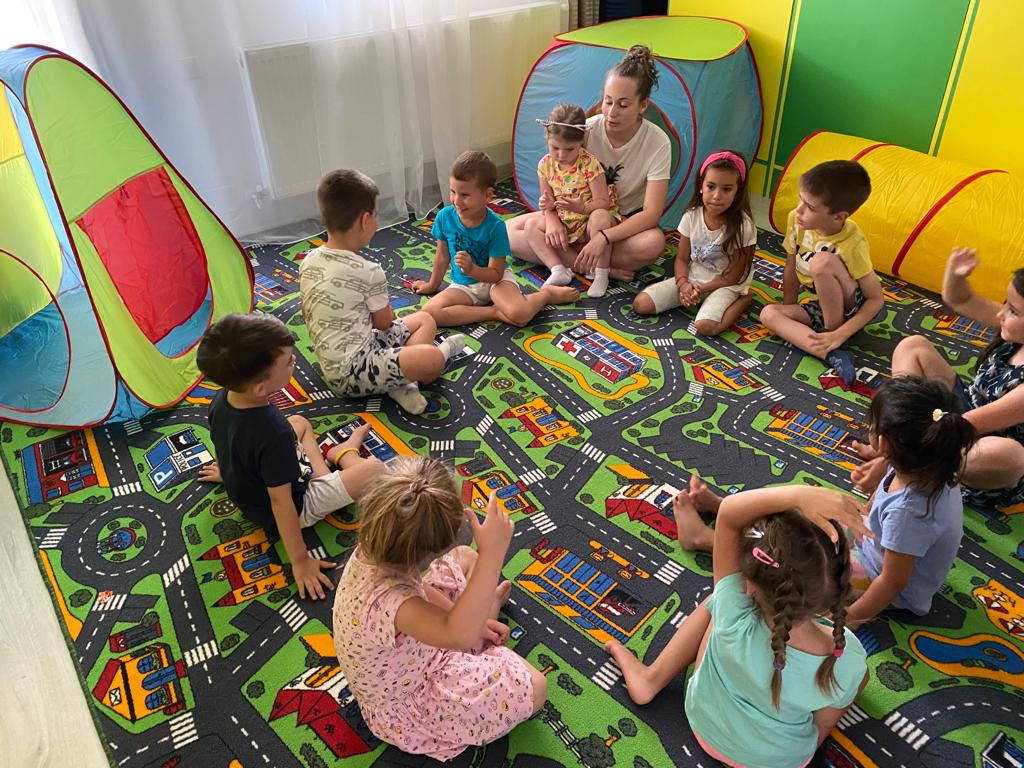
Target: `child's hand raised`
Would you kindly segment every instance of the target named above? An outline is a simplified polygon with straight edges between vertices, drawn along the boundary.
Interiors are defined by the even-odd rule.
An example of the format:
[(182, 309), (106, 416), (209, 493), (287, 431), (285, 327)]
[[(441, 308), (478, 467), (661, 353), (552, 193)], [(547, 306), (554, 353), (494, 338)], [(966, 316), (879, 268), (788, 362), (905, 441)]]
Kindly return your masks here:
[(832, 524), (833, 519), (842, 528), (848, 528), (856, 534), (874, 538), (874, 534), (866, 527), (863, 506), (853, 497), (835, 490), (812, 486), (793, 488), (799, 497), (796, 507), (803, 516), (823, 530), (834, 543), (838, 540), (839, 533)]
[(493, 556), (503, 557), (508, 548), (511, 539), (514, 526), (507, 514), (498, 507), (496, 495), (492, 493), (489, 500), (484, 521), (481, 524), (476, 513), (470, 510), (466, 510), (466, 516), (469, 522), (481, 556), (485, 554)]
[(967, 278), (979, 264), (979, 259), (976, 249), (968, 248), (954, 248), (949, 257), (947, 264), (947, 269), (954, 275), (961, 278)]

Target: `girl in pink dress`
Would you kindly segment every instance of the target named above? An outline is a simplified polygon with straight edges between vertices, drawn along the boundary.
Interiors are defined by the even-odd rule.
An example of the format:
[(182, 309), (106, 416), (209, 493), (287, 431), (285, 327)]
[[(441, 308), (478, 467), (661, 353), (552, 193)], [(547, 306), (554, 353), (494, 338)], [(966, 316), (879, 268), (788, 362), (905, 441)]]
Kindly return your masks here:
[[(360, 500), (361, 522), (358, 546), (347, 563), (337, 590), (333, 614), (334, 642), (341, 667), (371, 731), (382, 740), (406, 751), (448, 761), (472, 745), (482, 745), (500, 737), (541, 709), (548, 693), (543, 675), (504, 644), (509, 628), (496, 620), (498, 610), (507, 599), (511, 585), (506, 580), (495, 589), (514, 526), (491, 495), (483, 523), (464, 506), (452, 476), (440, 461), (424, 457), (400, 461)], [(452, 548), (463, 520), (469, 520), (479, 551), (464, 546)], [(419, 564), (435, 557), (422, 575)]]

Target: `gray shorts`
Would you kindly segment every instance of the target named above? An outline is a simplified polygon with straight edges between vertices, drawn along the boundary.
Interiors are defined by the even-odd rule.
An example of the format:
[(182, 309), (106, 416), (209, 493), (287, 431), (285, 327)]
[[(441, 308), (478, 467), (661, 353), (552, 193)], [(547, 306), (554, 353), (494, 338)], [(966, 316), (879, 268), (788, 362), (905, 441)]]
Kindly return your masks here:
[[(477, 282), (466, 285), (452, 282), (450, 288), (459, 290), (467, 294), (472, 298), (474, 306), (482, 306), (492, 303), (490, 296), (491, 290), (497, 283)], [(500, 282), (509, 282), (516, 284), (515, 274), (507, 267)]]
[(325, 475), (313, 478), (309, 481), (303, 499), (303, 507), (299, 517), (300, 527), (305, 528), (313, 525), (331, 513), (354, 503), (354, 499), (344, 485), (340, 471), (332, 471)]
[[(732, 303), (749, 292), (749, 278), (739, 284), (720, 288), (705, 296), (698, 308), (695, 321), (708, 320), (716, 323), (720, 322), (725, 312)], [(656, 314), (682, 306), (674, 276), (648, 286), (642, 292), (652, 300)], [(707, 283), (719, 276), (695, 262), (690, 265), (690, 277), (693, 282)]]
[(353, 397), (382, 394), (409, 383), (402, 373), (399, 364), (399, 354), (402, 347), (409, 339), (411, 332), (403, 320), (399, 318), (386, 330), (374, 330), (374, 339), (368, 346), (358, 351), (350, 358), (347, 368), (339, 378), (325, 378), (329, 388), (336, 394), (342, 397)]

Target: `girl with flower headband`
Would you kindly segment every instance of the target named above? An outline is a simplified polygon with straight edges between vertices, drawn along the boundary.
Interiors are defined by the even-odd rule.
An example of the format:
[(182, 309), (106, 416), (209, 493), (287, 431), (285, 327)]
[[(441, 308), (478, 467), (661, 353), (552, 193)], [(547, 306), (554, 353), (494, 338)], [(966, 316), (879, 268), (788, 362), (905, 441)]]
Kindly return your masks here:
[[(333, 612), (333, 635), (339, 663), (371, 731), (382, 740), (405, 751), (448, 761), (472, 745), (481, 745), (498, 738), (542, 708), (547, 690), (544, 675), (506, 646), (508, 627), (497, 621), (497, 612), (508, 598), (511, 584), (505, 580), (496, 588), (514, 526), (491, 495), (482, 524), (475, 513), (465, 508), (450, 471), (437, 459), (417, 458), (398, 461), (360, 500), (361, 522), (358, 545), (345, 567), (337, 592)], [(459, 529), (468, 520), (479, 549), (455, 545)], [(436, 557), (421, 576), (420, 562)]]
[(731, 326), (750, 303), (749, 288), (753, 276), (752, 261), (757, 232), (750, 212), (746, 162), (740, 154), (730, 149), (711, 153), (701, 164), (691, 200), (679, 224), (679, 246), (674, 265), (674, 276), (649, 286), (635, 297), (633, 307), (639, 315), (652, 315), (681, 306), (698, 308), (694, 325), (698, 334), (712, 337)]
[[(569, 246), (588, 242), (610, 223), (607, 217), (590, 217), (597, 210), (608, 210), (613, 222), (619, 215), (611, 200), (607, 181), (601, 163), (583, 147), (586, 126), (584, 110), (577, 105), (562, 103), (552, 109), (547, 120), (537, 120), (544, 126), (548, 151), (538, 164), (542, 216), (532, 218), (526, 223), (525, 234), (528, 242), (540, 261), (552, 271), (545, 285), (566, 286), (572, 281), (572, 273), (568, 266), (576, 260), (576, 254)], [(607, 243), (593, 269), (588, 297), (604, 296), (608, 286), (611, 249)]]
[[(630, 697), (638, 704), (647, 703), (693, 662), (696, 668), (686, 686), (685, 713), (698, 744), (711, 756), (729, 766), (788, 768), (804, 767), (867, 681), (866, 655), (860, 642), (845, 625), (850, 573), (849, 549), (843, 526), (870, 536), (862, 521), (860, 505), (850, 496), (814, 486), (782, 486), (746, 491), (721, 499), (712, 496), (697, 478), (673, 500), (678, 516), (681, 509), (699, 520), (695, 505), (714, 500), (718, 511), (713, 550), (714, 592), (686, 618), (668, 644), (648, 666), (616, 641), (605, 646), (621, 667)], [(831, 623), (820, 617), (830, 613)]]
[(976, 429), (960, 413), (960, 404), (955, 394), (938, 380), (910, 376), (890, 379), (875, 393), (869, 408), (870, 444), (889, 466), (871, 499), (868, 526), (875, 538), (859, 540), (854, 551), (853, 586), (863, 592), (849, 609), (848, 620), (855, 623), (869, 619), (888, 607), (903, 608), (922, 616), (929, 612), (935, 595), (947, 577), (959, 549), (963, 533), (963, 501), (958, 483), (965, 457), (977, 439)]

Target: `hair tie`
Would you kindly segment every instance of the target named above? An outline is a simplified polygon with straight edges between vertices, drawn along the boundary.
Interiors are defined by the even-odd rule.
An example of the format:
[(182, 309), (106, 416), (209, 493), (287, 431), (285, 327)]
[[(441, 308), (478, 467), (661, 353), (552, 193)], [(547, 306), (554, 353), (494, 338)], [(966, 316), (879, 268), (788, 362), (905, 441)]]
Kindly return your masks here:
[(933, 422), (937, 422), (941, 420), (945, 416), (949, 413), (938, 408), (937, 408), (932, 411), (931, 417)]
[(832, 655), (837, 659), (841, 657), (843, 654), (845, 649), (837, 647), (838, 648), (835, 648)]
[(784, 669), (786, 665), (786, 660), (776, 660), (773, 664), (773, 668), (778, 671), (780, 671)]
[(726, 160), (732, 163), (738, 170), (741, 182), (745, 180), (747, 170), (745, 161), (742, 157), (730, 151), (723, 151), (713, 153), (706, 158), (702, 164), (699, 172), (702, 178), (708, 166), (713, 162), (720, 160)]
[(542, 119), (538, 118), (534, 121), (546, 128), (553, 126), (559, 126), (584, 131), (586, 130), (586, 124), (573, 124)]

